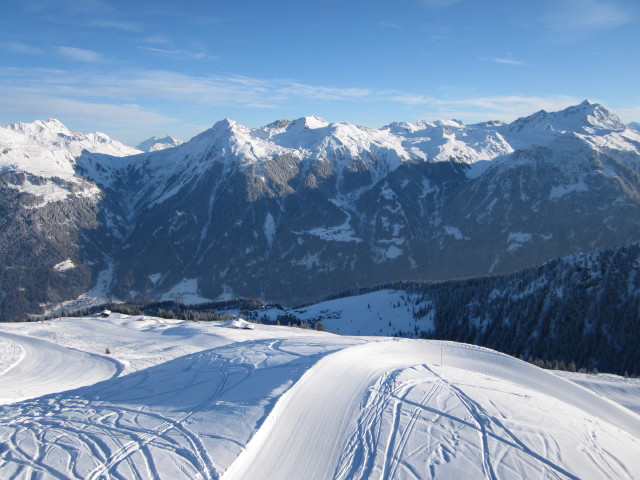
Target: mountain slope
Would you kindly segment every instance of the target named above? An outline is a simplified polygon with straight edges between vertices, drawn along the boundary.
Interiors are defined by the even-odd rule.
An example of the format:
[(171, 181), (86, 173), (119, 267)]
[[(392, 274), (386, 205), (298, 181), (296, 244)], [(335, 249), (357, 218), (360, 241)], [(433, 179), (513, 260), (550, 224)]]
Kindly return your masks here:
[[(100, 295), (126, 299), (223, 299), (241, 295), (290, 304), (314, 301), (340, 290), (401, 279), (440, 279), (509, 272), (539, 264), (553, 257), (640, 241), (640, 134), (623, 126), (616, 116), (599, 105), (586, 102), (559, 112), (540, 112), (508, 124), (493, 121), (469, 126), (455, 121), (397, 123), (378, 129), (329, 123), (317, 117), (278, 121), (261, 128), (248, 128), (226, 119), (189, 141), (169, 149), (126, 157), (84, 152), (67, 163), (73, 174), (67, 178), (84, 191), (94, 191), (87, 220), (71, 229), (65, 242), (75, 255), (57, 259), (55, 265), (68, 259), (85, 269), (100, 286)], [(50, 199), (57, 209), (68, 208), (73, 219), (80, 207), (67, 194)], [(28, 220), (20, 220), (21, 228), (15, 235), (26, 237)], [(68, 293), (51, 295), (51, 302), (73, 296)], [(20, 198), (6, 210), (20, 210)], [(79, 282), (88, 287), (87, 275)], [(5, 282), (6, 295), (13, 288)]]
[(105, 245), (102, 226), (108, 223), (108, 212), (102, 207), (106, 201), (103, 191), (90, 179), (78, 174), (78, 161), (82, 156), (102, 155), (112, 160), (114, 155), (131, 155), (138, 152), (99, 133), (87, 135), (71, 131), (56, 119), (25, 124), (15, 124), (0, 128), (0, 318), (5, 321), (25, 318), (25, 314), (38, 312), (43, 304), (74, 298), (89, 289), (93, 279), (93, 270), (103, 268)]
[(165, 149), (174, 147), (184, 143), (180, 140), (174, 138), (170, 136), (166, 135), (167, 136), (157, 136), (151, 137), (137, 145), (136, 148), (137, 149), (144, 152), (151, 152)]
[(288, 310), (272, 309), (254, 312), (255, 318), (263, 321), (306, 322), (314, 326), (320, 320), (326, 330), (346, 335), (360, 335), (424, 337), (450, 340), (480, 345), (521, 357), (574, 364), (578, 368), (583, 367), (621, 374), (640, 374), (640, 354), (636, 347), (640, 321), (637, 314), (640, 308), (640, 243), (627, 246), (550, 260), (540, 266), (509, 274), (439, 282), (401, 282), (352, 291), (333, 299), (305, 307)]
[(639, 189), (639, 136), (621, 126), (616, 117), (599, 106), (585, 103), (562, 112), (536, 114), (508, 125), (494, 123), (465, 126), (455, 122), (397, 124), (378, 130), (326, 122), (316, 117), (280, 122), (258, 129), (249, 129), (230, 121), (222, 121), (187, 144), (166, 153), (148, 157), (134, 203), (140, 213), (121, 261), (129, 268), (117, 271), (116, 290), (119, 297), (172, 295), (187, 278), (200, 297), (249, 296), (289, 303), (307, 302), (340, 289), (397, 279), (439, 279), (510, 271), (540, 263), (555, 256), (638, 241), (640, 229)]

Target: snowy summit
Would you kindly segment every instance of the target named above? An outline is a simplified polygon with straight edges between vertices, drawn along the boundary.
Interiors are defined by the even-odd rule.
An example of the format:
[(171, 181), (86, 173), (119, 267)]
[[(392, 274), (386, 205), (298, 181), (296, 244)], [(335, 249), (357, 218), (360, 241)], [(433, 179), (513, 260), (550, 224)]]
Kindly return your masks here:
[(165, 149), (175, 147), (185, 142), (174, 138), (168, 135), (165, 136), (157, 136), (151, 137), (137, 145), (136, 148), (144, 152), (151, 152)]

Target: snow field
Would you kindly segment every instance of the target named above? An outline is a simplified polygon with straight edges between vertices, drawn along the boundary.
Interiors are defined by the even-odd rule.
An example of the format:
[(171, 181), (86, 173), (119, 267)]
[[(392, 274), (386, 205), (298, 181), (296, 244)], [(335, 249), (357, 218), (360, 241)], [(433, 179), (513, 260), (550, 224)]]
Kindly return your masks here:
[[(0, 478), (144, 478), (305, 479), (404, 478), (640, 478), (640, 416), (610, 399), (632, 406), (640, 382), (609, 376), (577, 376), (571, 381), (489, 349), (448, 342), (338, 336), (322, 332), (256, 324), (253, 330), (226, 328), (222, 322), (191, 322), (113, 315), (109, 318), (62, 319), (42, 324), (0, 324), (0, 365), (13, 365), (0, 376), (0, 394), (6, 404), (0, 407)], [(389, 294), (380, 298), (380, 308), (389, 303)]]
[[(315, 479), (336, 478), (527, 478), (531, 477), (588, 478), (632, 478), (640, 473), (638, 436), (538, 390), (555, 390), (559, 385), (547, 388), (535, 379), (530, 386), (525, 378), (536, 368), (505, 357), (506, 369), (500, 362), (492, 369), (498, 355), (491, 351), (452, 344), (440, 344), (448, 350), (447, 358), (465, 369), (440, 364), (438, 343), (406, 340), (392, 341), (386, 340), (349, 348), (324, 358), (284, 395), (246, 449), (225, 474), (224, 479), (295, 478)], [(568, 398), (583, 396), (582, 406), (598, 411), (603, 400), (566, 381), (561, 386), (561, 396)], [(633, 413), (621, 409), (620, 423), (639, 420)], [(506, 377), (520, 376), (520, 382), (512, 383)]]
[(118, 363), (110, 359), (80, 351), (67, 348), (38, 339), (19, 336), (0, 331), (0, 337), (11, 340), (20, 346), (24, 353), (13, 365), (0, 376), (0, 404), (9, 403), (32, 397), (93, 384), (118, 374), (120, 370)]
[(0, 336), (0, 375), (4, 374), (24, 357), (24, 349), (17, 343), (8, 338)]

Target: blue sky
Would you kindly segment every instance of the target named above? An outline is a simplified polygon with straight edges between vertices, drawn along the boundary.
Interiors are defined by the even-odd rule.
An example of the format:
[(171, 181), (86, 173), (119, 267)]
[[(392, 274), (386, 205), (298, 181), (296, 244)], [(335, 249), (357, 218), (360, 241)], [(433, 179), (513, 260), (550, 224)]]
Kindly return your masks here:
[(0, 124), (55, 117), (79, 132), (101, 131), (132, 145), (152, 135), (169, 134), (186, 140), (226, 116), (253, 128), (281, 119), (316, 114), (328, 120), (378, 127), (391, 122), (455, 118), (470, 123), (493, 119), (508, 121), (541, 109), (556, 110), (586, 99), (601, 102), (627, 122), (640, 120), (640, 6), (636, 0), (394, 0), (325, 0), (215, 1), (27, 0), (4, 5), (0, 44)]

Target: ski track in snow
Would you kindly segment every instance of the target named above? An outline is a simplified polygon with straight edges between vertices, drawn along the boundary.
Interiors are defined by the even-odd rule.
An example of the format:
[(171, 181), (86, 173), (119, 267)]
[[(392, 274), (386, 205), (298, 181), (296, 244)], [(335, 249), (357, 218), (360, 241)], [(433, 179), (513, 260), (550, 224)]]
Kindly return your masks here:
[(92, 384), (118, 375), (122, 369), (120, 364), (114, 360), (67, 348), (39, 339), (22, 336), (0, 331), (0, 337), (18, 346), (22, 351), (22, 355), (15, 359), (14, 363), (0, 375), (0, 404), (13, 402), (17, 400)]
[[(262, 339), (224, 346), (185, 356), (108, 382), (58, 395), (44, 397), (7, 406), (0, 422), (0, 476), (28, 478), (34, 473), (47, 478), (216, 478), (235, 458), (249, 439), (256, 425), (281, 392), (321, 356), (344, 345), (344, 340), (332, 346), (309, 338), (293, 339)], [(267, 389), (253, 392), (252, 384), (257, 383)]]
[[(0, 375), (0, 393), (9, 404), (0, 407), (0, 478), (79, 478), (96, 480), (106, 478), (294, 479), (553, 478), (640, 478), (640, 416), (597, 394), (598, 377), (589, 378), (591, 391), (555, 375), (491, 350), (456, 343), (338, 336), (297, 329), (256, 325), (256, 330), (242, 331), (223, 328), (219, 322), (196, 323), (150, 319), (138, 322), (122, 315), (112, 320), (65, 320), (54, 325), (4, 326), (0, 332), (0, 360), (11, 367)], [(119, 334), (122, 338), (115, 348), (123, 363), (88, 352)], [(616, 381), (616, 398), (624, 398), (625, 384), (634, 392), (638, 385), (608, 376), (602, 388), (609, 392)], [(156, 346), (143, 349), (147, 362), (138, 360), (145, 336)], [(27, 389), (35, 398), (19, 401), (18, 388)], [(20, 329), (51, 341), (20, 335)], [(51, 342), (65, 342), (67, 348)]]
[[(561, 430), (574, 421), (564, 422), (561, 414), (546, 424), (547, 430), (528, 432), (526, 441), (520, 438), (518, 431), (522, 426), (517, 420), (511, 428), (501, 418), (514, 400), (510, 381), (501, 379), (494, 396), (507, 398), (495, 413), (460, 387), (459, 379), (455, 384), (446, 378), (458, 369), (432, 366), (437, 362), (437, 350), (419, 342), (387, 341), (350, 348), (324, 358), (282, 397), (263, 426), (224, 476), (224, 480), (269, 478), (274, 479), (303, 478), (307, 479), (422, 478), (484, 478), (493, 479), (525, 475), (575, 479), (582, 476), (571, 471), (592, 473), (591, 478), (632, 478), (634, 474), (606, 448), (595, 449), (582, 422), (576, 422), (579, 427), (575, 441), (591, 453), (586, 468), (582, 458), (562, 456), (566, 443), (562, 448), (547, 441), (546, 434), (561, 424)], [(536, 403), (526, 398), (527, 405), (535, 413), (524, 415), (523, 421), (535, 426), (535, 417), (550, 406), (550, 400), (545, 394), (535, 394)], [(633, 445), (625, 451), (627, 466), (640, 446), (635, 436), (625, 435)], [(486, 389), (486, 374), (468, 375), (474, 388)], [(399, 380), (408, 370), (415, 375), (409, 381)], [(473, 356), (493, 356), (478, 349)], [(636, 474), (640, 472), (640, 465), (631, 463)], [(598, 424), (598, 420), (585, 414), (588, 421)], [(625, 433), (613, 426), (611, 432)], [(625, 443), (620, 440), (616, 447), (621, 448)], [(431, 457), (435, 450), (440, 458)], [(499, 375), (501, 367), (492, 372)]]

